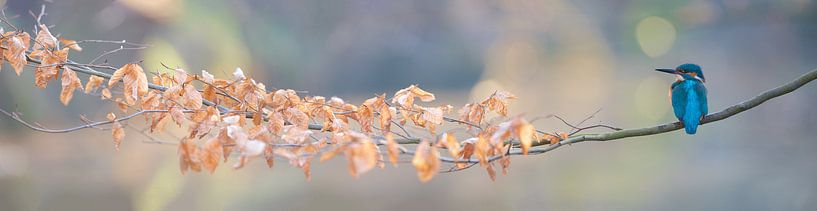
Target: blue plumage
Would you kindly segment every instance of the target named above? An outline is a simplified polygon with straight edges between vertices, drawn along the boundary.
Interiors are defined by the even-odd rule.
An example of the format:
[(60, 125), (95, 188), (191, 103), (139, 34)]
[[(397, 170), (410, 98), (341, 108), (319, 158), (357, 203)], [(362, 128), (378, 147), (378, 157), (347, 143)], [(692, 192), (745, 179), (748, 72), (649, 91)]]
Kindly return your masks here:
[(696, 134), (698, 126), (703, 117), (708, 114), (707, 99), (707, 91), (704, 85), (705, 79), (700, 66), (693, 64), (683, 64), (674, 69), (655, 69), (658, 71), (679, 75), (679, 79), (671, 85), (670, 95), (675, 116), (683, 123), (687, 134)]

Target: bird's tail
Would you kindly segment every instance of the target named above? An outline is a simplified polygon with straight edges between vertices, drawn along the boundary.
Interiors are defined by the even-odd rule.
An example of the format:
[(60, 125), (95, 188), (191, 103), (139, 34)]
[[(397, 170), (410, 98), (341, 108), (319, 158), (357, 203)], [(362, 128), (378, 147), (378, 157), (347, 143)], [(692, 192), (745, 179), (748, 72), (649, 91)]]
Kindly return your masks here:
[(697, 128), (699, 125), (701, 119), (699, 118), (689, 118), (689, 120), (685, 121), (684, 122), (685, 132), (688, 134), (696, 134), (697, 130)]

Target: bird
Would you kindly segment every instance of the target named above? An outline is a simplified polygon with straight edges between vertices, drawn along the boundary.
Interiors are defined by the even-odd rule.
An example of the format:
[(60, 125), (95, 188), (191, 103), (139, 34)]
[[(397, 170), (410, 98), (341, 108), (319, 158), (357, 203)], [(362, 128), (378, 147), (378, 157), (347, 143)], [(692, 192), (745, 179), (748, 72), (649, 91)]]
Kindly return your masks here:
[(708, 114), (707, 95), (707, 90), (703, 83), (707, 82), (700, 66), (695, 64), (687, 63), (680, 65), (674, 69), (654, 69), (657, 71), (672, 74), (677, 76), (677, 80), (670, 87), (669, 95), (675, 116), (683, 125), (687, 134), (696, 134), (698, 126), (704, 117)]

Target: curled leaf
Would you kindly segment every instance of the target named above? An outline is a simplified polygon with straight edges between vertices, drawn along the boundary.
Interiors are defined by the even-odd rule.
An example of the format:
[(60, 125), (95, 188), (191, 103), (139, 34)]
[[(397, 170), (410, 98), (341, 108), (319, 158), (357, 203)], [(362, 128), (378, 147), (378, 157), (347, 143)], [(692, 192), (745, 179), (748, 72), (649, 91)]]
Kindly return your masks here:
[(62, 89), (60, 95), (60, 100), (63, 104), (67, 106), (73, 96), (74, 90), (77, 88), (82, 88), (81, 82), (74, 71), (66, 68), (64, 68), (61, 80)]
[(420, 98), (421, 101), (425, 102), (429, 102), (435, 100), (434, 94), (425, 91), (416, 86), (417, 85), (412, 85), (395, 93), (392, 99), (392, 103), (395, 103), (405, 108), (413, 108), (415, 98)]
[(87, 94), (95, 90), (101, 85), (104, 80), (104, 78), (93, 75), (89, 77), (89, 81), (86, 84), (84, 90), (85, 93)]
[(7, 39), (3, 39), (2, 46), (4, 46), (8, 49), (3, 51), (3, 56), (9, 63), (15, 71), (18, 76), (20, 75), (25, 65), (28, 63), (26, 59), (26, 52), (29, 48), (30, 42), (30, 35), (25, 32), (18, 33), (14, 32), (8, 32), (3, 35)]
[(440, 166), (439, 153), (436, 149), (436, 147), (430, 145), (428, 141), (422, 141), (418, 146), (416, 150), (414, 158), (412, 159), (412, 163), (417, 171), (418, 177), (421, 182), (426, 182), (432, 179), (436, 174)]
[(400, 153), (399, 149), (399, 145), (394, 139), (392, 134), (391, 133), (387, 133), (385, 137), (387, 145), (387, 152), (389, 157), (389, 161), (391, 162), (393, 166), (397, 167), (398, 156)]
[(82, 49), (75, 40), (66, 39), (62, 37), (60, 37), (59, 40), (64, 46), (72, 50), (78, 51), (82, 51)]
[(147, 78), (145, 74), (143, 69), (137, 64), (130, 63), (132, 64), (127, 64), (122, 67), (114, 72), (114, 73), (108, 82), (108, 87), (112, 87), (120, 81), (120, 80), (124, 82), (124, 93), (126, 101), (128, 104), (132, 105), (141, 97), (147, 94), (149, 90)]

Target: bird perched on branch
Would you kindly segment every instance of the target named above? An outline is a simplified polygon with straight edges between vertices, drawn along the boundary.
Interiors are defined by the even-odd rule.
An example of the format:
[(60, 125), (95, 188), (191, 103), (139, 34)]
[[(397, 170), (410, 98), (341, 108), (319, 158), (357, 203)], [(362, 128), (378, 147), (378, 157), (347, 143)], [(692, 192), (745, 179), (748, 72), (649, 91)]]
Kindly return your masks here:
[(681, 65), (674, 69), (655, 69), (658, 71), (676, 75), (679, 79), (671, 85), (669, 93), (675, 116), (683, 123), (686, 134), (695, 134), (698, 126), (703, 118), (708, 113), (707, 100), (707, 91), (704, 85), (705, 78), (700, 66), (688, 63)]

